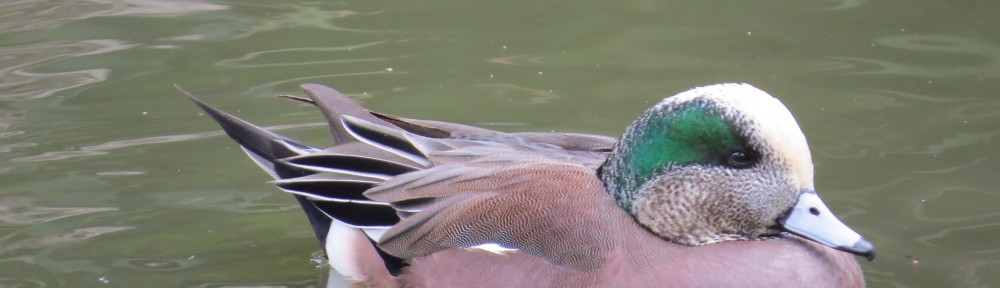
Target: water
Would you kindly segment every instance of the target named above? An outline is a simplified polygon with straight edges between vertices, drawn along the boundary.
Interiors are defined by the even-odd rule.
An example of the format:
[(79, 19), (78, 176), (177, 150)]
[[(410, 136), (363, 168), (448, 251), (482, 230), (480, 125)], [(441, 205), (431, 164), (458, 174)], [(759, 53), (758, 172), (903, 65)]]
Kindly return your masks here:
[(297, 83), (316, 82), (334, 86), (376, 110), (405, 116), (474, 124), (507, 131), (558, 130), (616, 135), (645, 108), (662, 97), (694, 86), (720, 82), (749, 82), (776, 95), (792, 110), (809, 139), (814, 156), (818, 189), (831, 209), (880, 248), (877, 261), (861, 263), (870, 287), (1000, 287), (1000, 184), (996, 179), (1000, 112), (1000, 1), (702, 1), (697, 3), (632, 1), (506, 1), (471, 4), (430, 1), (400, 3), (303, 1), (106, 0), (60, 1), (0, 1), (0, 208), (0, 287), (310, 287), (327, 283), (326, 271), (314, 268), (319, 247), (292, 198), (265, 183), (267, 178), (206, 118), (172, 88), (177, 83), (220, 108), (318, 145), (330, 143), (320, 115), (310, 107), (273, 98), (275, 94), (298, 94)]

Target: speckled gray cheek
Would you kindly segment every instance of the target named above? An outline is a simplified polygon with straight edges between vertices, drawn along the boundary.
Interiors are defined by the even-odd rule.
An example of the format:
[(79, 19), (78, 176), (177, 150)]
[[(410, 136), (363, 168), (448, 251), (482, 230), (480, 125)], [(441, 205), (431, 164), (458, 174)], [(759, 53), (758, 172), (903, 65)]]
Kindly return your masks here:
[(637, 195), (632, 207), (638, 221), (649, 230), (671, 241), (688, 245), (700, 245), (731, 240), (746, 240), (777, 233), (772, 227), (779, 216), (793, 204), (795, 189), (781, 165), (762, 165), (753, 169), (731, 169), (707, 166), (691, 166), (679, 168), (658, 177), (643, 187)]
[(776, 151), (774, 143), (768, 142), (781, 139), (765, 139), (759, 130), (762, 124), (753, 119), (734, 112), (727, 112), (726, 117), (738, 125), (750, 148), (760, 155), (758, 167), (751, 169), (757, 172), (758, 176), (767, 179), (771, 179), (770, 191), (761, 191), (766, 194), (774, 194), (769, 197), (752, 197), (747, 200), (754, 201), (764, 201), (765, 199), (770, 202), (757, 202), (749, 203), (750, 206), (761, 207), (779, 207), (781, 211), (776, 213), (784, 213), (784, 210), (792, 206), (800, 189), (798, 181), (794, 177), (794, 172), (790, 170), (790, 164), (781, 151)]
[(718, 231), (729, 231), (754, 238), (779, 232), (772, 228), (776, 223), (777, 218), (794, 205), (800, 187), (789, 168), (789, 164), (780, 151), (776, 151), (771, 139), (765, 139), (760, 131), (762, 123), (758, 123), (755, 119), (733, 110), (726, 110), (723, 117), (735, 124), (751, 149), (760, 156), (757, 165), (751, 169), (726, 169), (732, 173), (725, 178), (730, 179), (729, 195), (733, 200), (727, 204), (718, 202), (715, 213), (728, 214), (719, 218), (738, 219), (737, 221), (716, 221), (721, 225), (730, 225), (727, 227), (718, 227)]

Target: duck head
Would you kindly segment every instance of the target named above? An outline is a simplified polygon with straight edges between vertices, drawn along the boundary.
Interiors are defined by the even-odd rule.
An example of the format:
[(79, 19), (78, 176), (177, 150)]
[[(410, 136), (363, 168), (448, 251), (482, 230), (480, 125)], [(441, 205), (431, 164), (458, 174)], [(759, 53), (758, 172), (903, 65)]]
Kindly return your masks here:
[(785, 231), (843, 251), (873, 259), (875, 254), (873, 245), (840, 221), (825, 205), (816, 194), (813, 181), (813, 166), (806, 139), (790, 112), (775, 98), (749, 84), (717, 84), (693, 89), (665, 99), (649, 109), (630, 125), (598, 172), (602, 181), (619, 206), (628, 212), (643, 226), (667, 240), (686, 245), (700, 245), (725, 241), (755, 239)]

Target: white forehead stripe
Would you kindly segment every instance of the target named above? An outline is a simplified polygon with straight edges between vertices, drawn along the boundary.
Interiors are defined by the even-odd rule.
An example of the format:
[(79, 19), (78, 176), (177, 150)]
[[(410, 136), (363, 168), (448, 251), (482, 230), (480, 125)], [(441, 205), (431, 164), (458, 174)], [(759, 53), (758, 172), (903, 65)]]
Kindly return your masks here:
[(748, 84), (724, 83), (695, 88), (665, 99), (659, 105), (675, 102), (686, 102), (699, 98), (706, 98), (740, 112), (760, 125), (756, 129), (766, 143), (761, 143), (772, 147), (777, 156), (785, 160), (796, 176), (802, 188), (814, 189), (813, 176), (813, 166), (809, 149), (805, 137), (791, 113), (780, 101), (763, 91)]

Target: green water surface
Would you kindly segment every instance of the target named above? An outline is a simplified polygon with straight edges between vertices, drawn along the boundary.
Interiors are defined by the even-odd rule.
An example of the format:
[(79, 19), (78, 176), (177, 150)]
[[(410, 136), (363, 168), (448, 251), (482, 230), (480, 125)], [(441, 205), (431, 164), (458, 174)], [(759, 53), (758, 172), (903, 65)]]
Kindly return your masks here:
[(0, 287), (286, 287), (345, 286), (311, 261), (321, 251), (294, 199), (266, 183), (268, 179), (214, 124), (172, 88), (177, 83), (222, 109), (320, 146), (331, 142), (320, 114), (309, 106), (276, 99), (274, 94), (299, 94), (297, 83), (314, 82), (336, 87), (372, 109), (408, 117), (454, 121), (507, 131), (567, 131), (619, 135), (627, 123), (661, 98), (695, 86), (723, 82), (749, 82), (780, 98), (793, 111), (811, 144), (820, 194), (835, 213), (879, 247), (877, 260), (861, 263), (870, 287), (1000, 287), (1000, 144), (1000, 2), (987, 0), (939, 1), (794, 0), (750, 1), (409, 1), (5, 0), (0, 2)]

